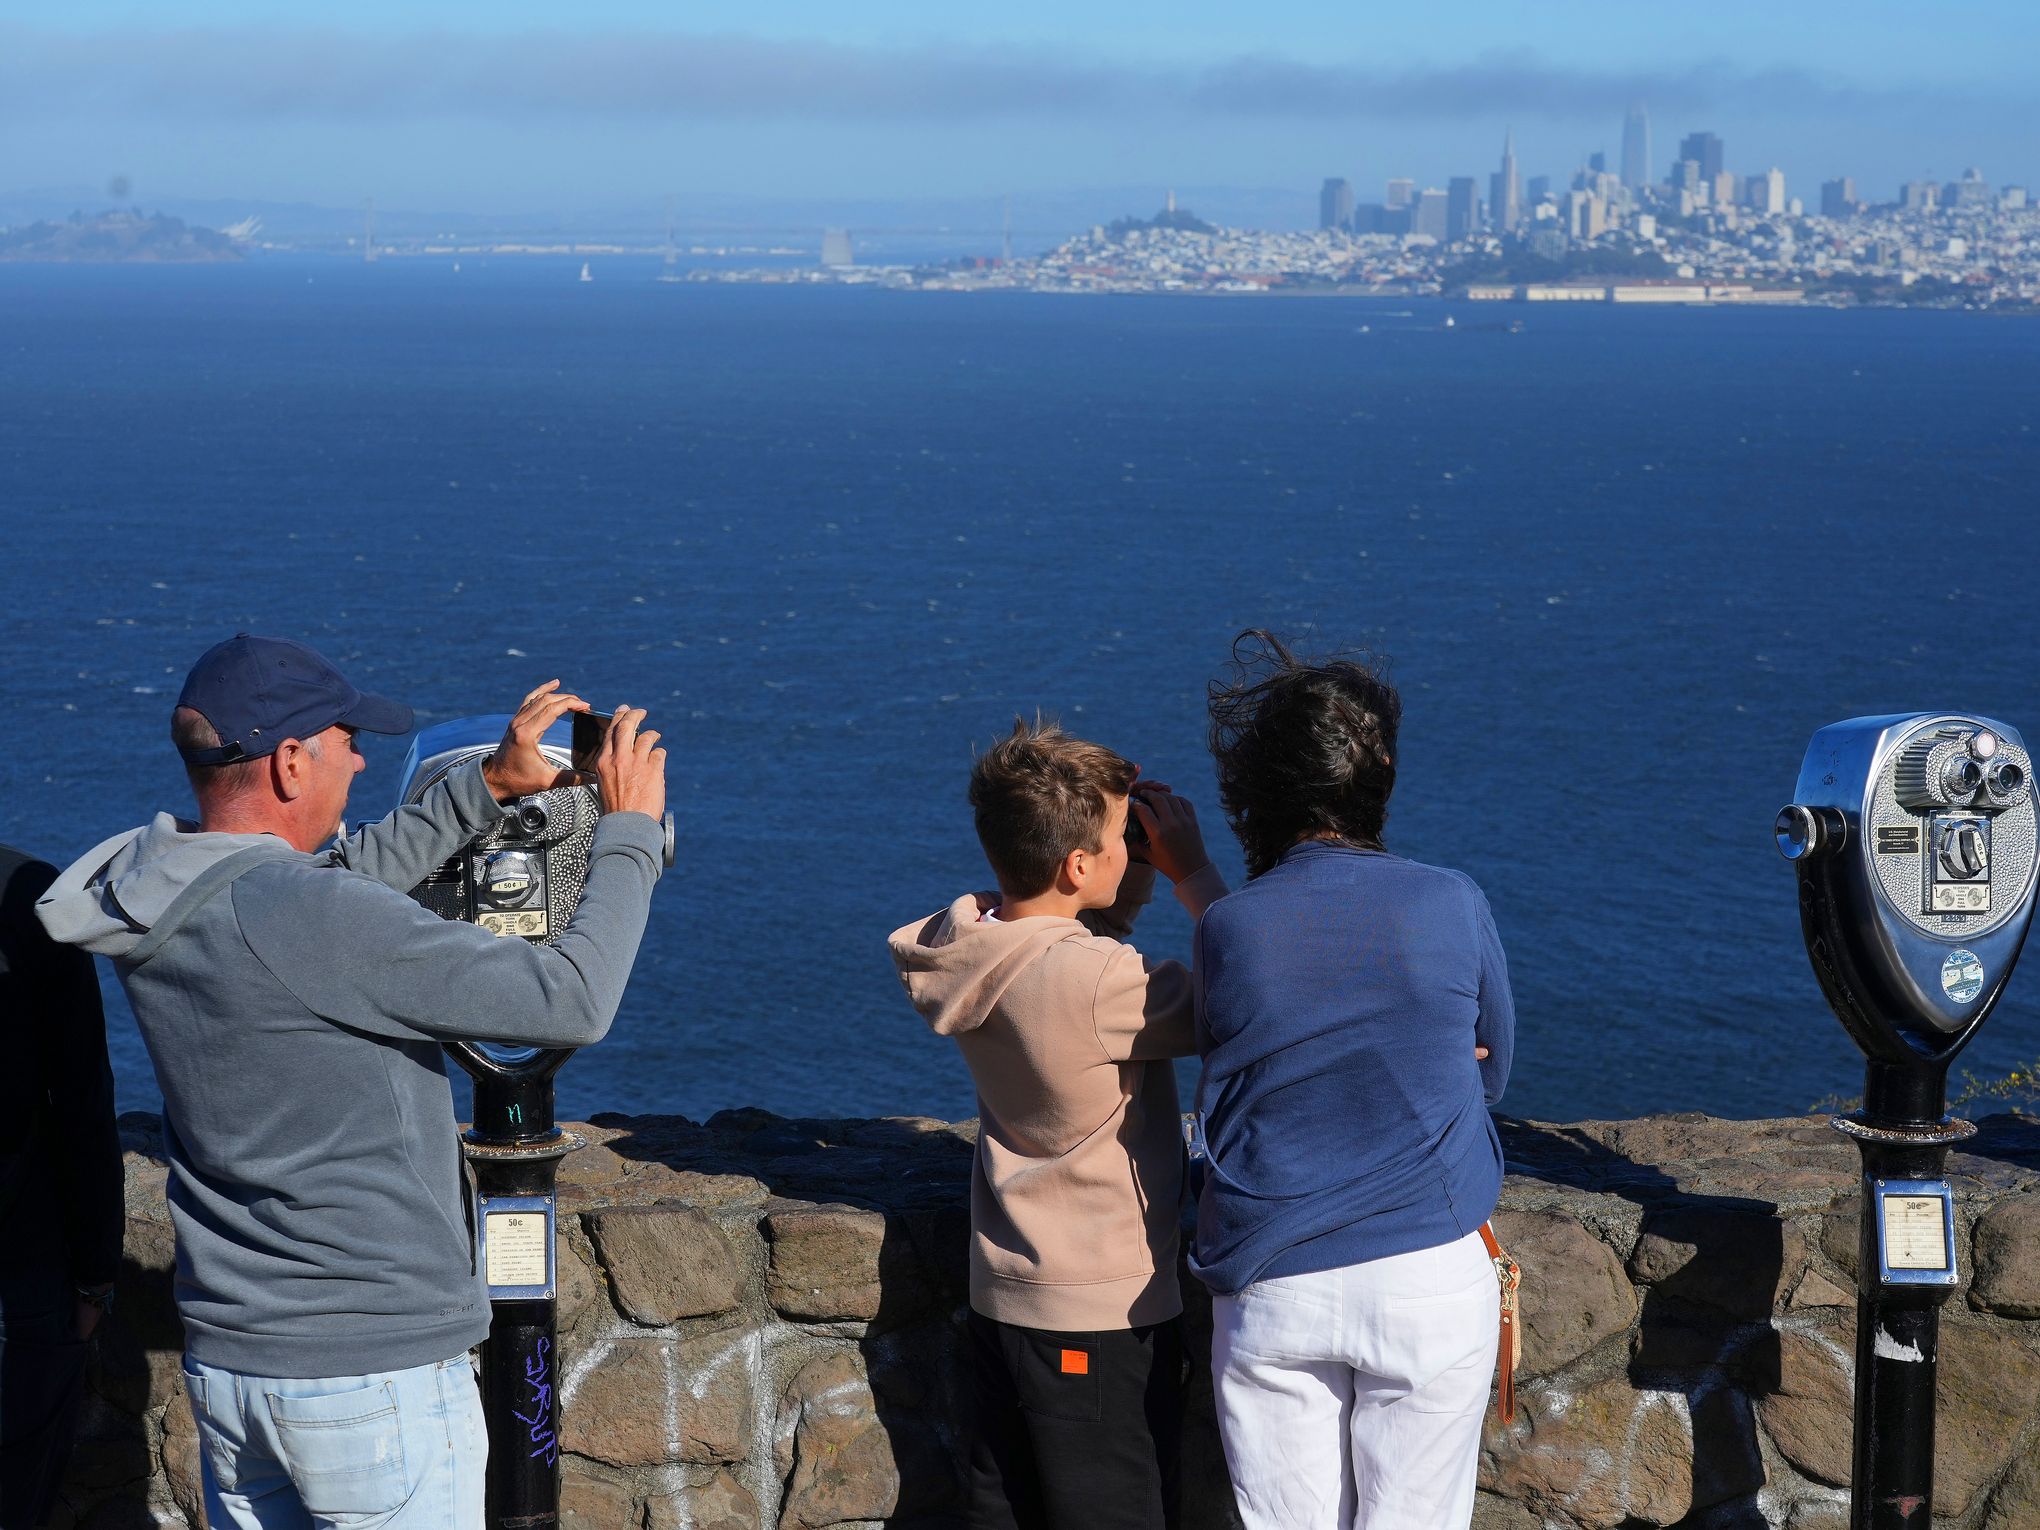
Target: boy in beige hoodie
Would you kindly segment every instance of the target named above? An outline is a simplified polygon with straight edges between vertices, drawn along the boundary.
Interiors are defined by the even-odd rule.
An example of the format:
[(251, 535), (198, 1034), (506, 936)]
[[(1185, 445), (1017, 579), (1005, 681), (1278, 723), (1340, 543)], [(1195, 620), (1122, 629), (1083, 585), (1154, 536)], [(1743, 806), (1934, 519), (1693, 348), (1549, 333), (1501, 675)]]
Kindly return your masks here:
[[(970, 1464), (972, 1530), (1162, 1530), (1175, 1524), (1183, 1355), (1176, 1263), (1183, 1148), (1172, 1059), (1196, 1054), (1190, 974), (1179, 962), (1147, 960), (1124, 941), (1160, 870), (1194, 918), (1227, 890), (1207, 857), (1192, 806), (1157, 783), (1135, 784), (1137, 766), (1052, 724), (1023, 723), (976, 762), (969, 789), (980, 840), (999, 885), (895, 932), (888, 942), (905, 988), (933, 1030), (958, 1040), (978, 1091), (980, 1128), (972, 1190), (971, 1315), (979, 1422)], [(1129, 851), (1129, 818), (1146, 845)]]

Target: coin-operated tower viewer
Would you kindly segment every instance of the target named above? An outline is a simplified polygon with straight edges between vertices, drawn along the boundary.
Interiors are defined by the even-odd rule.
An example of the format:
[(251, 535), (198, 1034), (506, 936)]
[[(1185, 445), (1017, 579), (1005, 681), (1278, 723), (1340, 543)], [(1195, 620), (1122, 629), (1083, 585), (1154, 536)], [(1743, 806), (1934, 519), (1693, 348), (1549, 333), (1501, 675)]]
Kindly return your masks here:
[(1856, 1142), (1862, 1158), (1851, 1530), (1918, 1530), (1932, 1497), (1938, 1309), (1960, 1282), (1952, 1191), (1944, 1175), (1949, 1148), (1976, 1130), (1946, 1113), (1946, 1078), (1951, 1061), (1976, 1033), (2005, 989), (2033, 917), (2036, 883), (2036, 820), (2029, 754), (2016, 731), (1980, 716), (1929, 713), (1856, 719), (1822, 728), (1807, 747), (1795, 798), (1775, 822), (1779, 851), (1796, 866), (1803, 937), (1822, 992), (1867, 1059), (1863, 1109), (1833, 1123)]
[[(560, 1160), (584, 1142), (554, 1122), (555, 1075), (573, 1050), (459, 1041), (446, 1050), (474, 1080), (473, 1124), (462, 1140), (478, 1186), (477, 1251), (493, 1303), (490, 1337), (484, 1346), (480, 1382), (490, 1441), (486, 1496), (490, 1530), (533, 1530), (556, 1523), (559, 1497), (559, 1380), (556, 1333), (556, 1182)], [(413, 898), (447, 918), (471, 922), (501, 937), (548, 945), (564, 930), (580, 900), (602, 802), (595, 784), (571, 784), (533, 794), (414, 889)], [(509, 718), (484, 716), (451, 721), (419, 732), (405, 763), (399, 789), (403, 803), (416, 803), (437, 780), (495, 749)], [(539, 746), (548, 759), (590, 782), (609, 718), (580, 712), (549, 729)], [(674, 863), (674, 826), (666, 815), (664, 864)]]

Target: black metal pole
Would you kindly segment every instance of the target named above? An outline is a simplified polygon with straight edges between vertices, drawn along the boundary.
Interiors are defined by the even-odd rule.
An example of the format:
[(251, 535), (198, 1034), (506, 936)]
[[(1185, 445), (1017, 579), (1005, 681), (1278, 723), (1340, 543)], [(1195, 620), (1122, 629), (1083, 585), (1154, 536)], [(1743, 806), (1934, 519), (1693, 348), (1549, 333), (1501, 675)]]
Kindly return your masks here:
[[(553, 1208), (560, 1159), (583, 1143), (555, 1126), (553, 1074), (568, 1053), (546, 1053), (512, 1066), (460, 1049), (456, 1054), (474, 1076), (474, 1126), (462, 1139), (481, 1196), (482, 1244), (492, 1290), (492, 1325), (481, 1356), (480, 1386), (489, 1442), (485, 1497), (487, 1530), (551, 1530), (559, 1523), (559, 1371), (554, 1287)], [(507, 1284), (519, 1295), (494, 1295)]]
[(1923, 1530), (1930, 1524), (1933, 1487), (1939, 1308), (1950, 1293), (1947, 1286), (1889, 1284), (1885, 1278), (1876, 1188), (1880, 1183), (1942, 1181), (1950, 1145), (1974, 1134), (1973, 1124), (1949, 1119), (1945, 1112), (1945, 1062), (1902, 1066), (1872, 1060), (1868, 1068), (1863, 1110), (1833, 1123), (1856, 1143), (1862, 1162), (1850, 1530)]

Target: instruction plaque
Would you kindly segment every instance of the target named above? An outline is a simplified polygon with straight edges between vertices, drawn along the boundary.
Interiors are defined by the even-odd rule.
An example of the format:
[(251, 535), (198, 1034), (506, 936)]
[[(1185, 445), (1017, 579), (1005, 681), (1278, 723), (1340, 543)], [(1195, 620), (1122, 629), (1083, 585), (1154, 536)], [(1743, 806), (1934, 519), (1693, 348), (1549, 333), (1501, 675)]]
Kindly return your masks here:
[(1879, 1273), (1883, 1284), (1955, 1286), (1958, 1278), (1955, 1263), (1952, 1191), (1945, 1180), (1873, 1180), (1870, 1204), (1875, 1207)]
[(553, 1196), (483, 1196), (479, 1206), (479, 1255), (492, 1301), (547, 1299), (555, 1296), (554, 1215), (555, 1204)]

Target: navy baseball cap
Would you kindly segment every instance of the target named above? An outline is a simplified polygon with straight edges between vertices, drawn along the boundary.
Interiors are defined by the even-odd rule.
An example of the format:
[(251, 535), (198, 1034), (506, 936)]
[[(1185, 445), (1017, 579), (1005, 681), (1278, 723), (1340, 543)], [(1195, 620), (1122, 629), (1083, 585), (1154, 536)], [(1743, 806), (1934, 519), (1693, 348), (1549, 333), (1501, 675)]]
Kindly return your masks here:
[(201, 713), (221, 738), (219, 747), (180, 751), (186, 763), (196, 765), (224, 764), (267, 756), (288, 738), (307, 739), (337, 724), (368, 732), (402, 735), (414, 724), (412, 708), (357, 689), (328, 661), (309, 646), (289, 640), (241, 633), (205, 652), (191, 669), (176, 704)]

